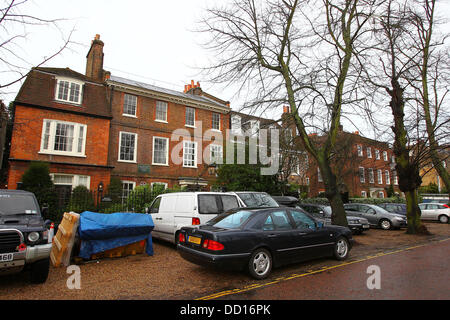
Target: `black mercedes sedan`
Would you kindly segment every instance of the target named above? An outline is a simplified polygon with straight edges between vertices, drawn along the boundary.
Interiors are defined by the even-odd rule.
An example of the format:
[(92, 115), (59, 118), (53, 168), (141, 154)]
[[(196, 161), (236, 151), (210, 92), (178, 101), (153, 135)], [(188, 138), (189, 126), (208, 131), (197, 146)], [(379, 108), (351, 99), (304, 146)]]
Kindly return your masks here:
[(204, 224), (195, 226), (183, 227), (179, 235), (177, 250), (183, 258), (193, 263), (204, 266), (211, 266), (228, 269), (243, 270), (248, 270), (251, 276), (257, 279), (264, 279), (269, 275), (273, 267), (328, 256), (343, 260), (347, 258), (353, 243), (352, 234), (350, 229), (338, 226), (324, 225), (302, 210), (284, 207), (276, 208), (243, 208), (232, 210), (220, 215)]

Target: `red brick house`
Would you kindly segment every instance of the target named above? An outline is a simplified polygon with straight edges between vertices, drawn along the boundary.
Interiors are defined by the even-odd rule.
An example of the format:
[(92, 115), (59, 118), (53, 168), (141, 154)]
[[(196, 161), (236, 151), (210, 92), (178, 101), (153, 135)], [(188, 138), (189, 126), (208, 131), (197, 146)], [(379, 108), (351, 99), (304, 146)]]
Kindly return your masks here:
[(27, 77), (14, 102), (15, 108), (15, 115), (9, 162), (10, 166), (8, 177), (8, 188), (13, 189), (17, 188), (22, 176), (32, 161), (42, 161), (50, 163), (50, 171), (58, 192), (62, 200), (69, 195), (72, 188), (78, 185), (83, 185), (92, 190), (97, 188), (100, 183), (109, 184), (111, 168), (108, 164), (108, 149), (110, 124), (112, 116), (107, 101), (107, 90), (103, 83), (103, 73), (92, 73), (92, 63), (96, 54), (94, 49), (96, 45), (103, 45), (98, 37), (92, 42), (92, 46), (87, 56), (87, 63), (86, 74), (81, 74), (68, 68), (33, 68)]
[[(342, 125), (338, 136), (334, 154), (332, 161), (342, 193), (346, 194), (350, 197), (362, 197), (383, 198), (387, 197), (387, 193), (386, 189), (392, 184), (395, 192), (400, 194), (394, 164), (393, 152), (388, 143), (381, 142), (361, 136), (357, 131), (352, 133), (343, 131)], [(309, 188), (309, 196), (316, 196), (325, 190), (319, 168), (311, 156), (309, 162), (308, 174)], [(316, 139), (320, 140), (322, 138), (317, 136)]]
[[(183, 91), (170, 90), (115, 76), (103, 69), (103, 43), (97, 34), (87, 55), (86, 72), (82, 74), (67, 68), (33, 68), (15, 99), (15, 120), (12, 141), (8, 187), (12, 189), (17, 188), (23, 174), (31, 161), (44, 161), (50, 163), (50, 171), (61, 198), (68, 197), (74, 186), (83, 185), (95, 191), (101, 183), (106, 187), (112, 177), (118, 177), (122, 182), (123, 189), (126, 193), (138, 185), (162, 184), (170, 188), (176, 185), (207, 189), (216, 175), (210, 170), (209, 159), (221, 157), (227, 130), (230, 126), (229, 119), (230, 108), (229, 103), (202, 91), (199, 83), (186, 85)], [(171, 136), (178, 131), (179, 137)]]
[[(222, 157), (226, 131), (229, 127), (229, 103), (214, 97), (202, 91), (198, 83), (186, 86), (184, 92), (175, 91), (119, 77), (111, 76), (107, 81), (113, 118), (110, 133), (109, 164), (114, 167), (112, 175), (120, 178), (125, 191), (139, 185), (149, 185), (160, 184), (170, 188), (176, 185), (209, 190), (211, 182), (215, 177), (209, 169), (209, 161), (211, 156), (217, 156)], [(204, 138), (207, 131), (216, 138), (215, 142)], [(181, 134), (177, 137), (171, 136), (177, 131)]]

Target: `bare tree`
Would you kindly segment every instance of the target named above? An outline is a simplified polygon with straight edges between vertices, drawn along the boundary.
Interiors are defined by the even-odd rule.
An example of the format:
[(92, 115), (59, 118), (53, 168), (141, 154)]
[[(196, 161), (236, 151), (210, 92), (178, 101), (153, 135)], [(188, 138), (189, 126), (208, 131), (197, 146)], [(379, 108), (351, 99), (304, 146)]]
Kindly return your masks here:
[(389, 106), (393, 116), (391, 121), (386, 121), (385, 116), (383, 121), (391, 126), (394, 137), (393, 150), (395, 157), (395, 168), (399, 183), (399, 189), (405, 194), (407, 206), (407, 216), (408, 222), (407, 233), (415, 234), (428, 232), (420, 219), (421, 213), (418, 204), (418, 189), (422, 183), (420, 169), (427, 154), (424, 141), (425, 136), (421, 129), (417, 114), (417, 110), (411, 102), (415, 92), (409, 81), (419, 52), (414, 46), (414, 36), (411, 32), (412, 28), (411, 22), (413, 18), (411, 2), (402, 0), (388, 0), (380, 7), (377, 15), (373, 22), (375, 42), (368, 44), (368, 51), (373, 52), (360, 62), (365, 66), (366, 76), (366, 82), (378, 89), (382, 89), (381, 95), (377, 95), (382, 102), (387, 95)]
[[(215, 76), (210, 80), (220, 82), (241, 83), (241, 88), (249, 89), (253, 98), (246, 103), (245, 108), (265, 110), (287, 104), (290, 108), (290, 116), (294, 121), (304, 148), (316, 161), (321, 171), (328, 199), (333, 210), (332, 223), (346, 226), (347, 222), (342, 200), (339, 193), (336, 177), (330, 162), (330, 157), (340, 123), (343, 106), (347, 106), (361, 100), (357, 93), (359, 71), (355, 69), (354, 57), (358, 52), (358, 46), (365, 34), (365, 25), (369, 20), (377, 1), (351, 0), (332, 1), (280, 0), (263, 2), (250, 0), (232, 2), (231, 6), (212, 9), (208, 10), (209, 15), (202, 21), (203, 31), (213, 36), (208, 47), (218, 53), (218, 62), (209, 68)], [(310, 129), (318, 126), (325, 133), (326, 139), (320, 144), (315, 144), (308, 134)]]
[(450, 110), (446, 109), (448, 101), (450, 73), (449, 72), (450, 56), (445, 45), (445, 40), (449, 37), (449, 33), (441, 34), (437, 34), (435, 30), (440, 21), (436, 15), (436, 0), (417, 0), (416, 5), (411, 13), (412, 18), (411, 22), (414, 27), (413, 32), (415, 36), (414, 46), (418, 52), (418, 59), (414, 59), (414, 69), (410, 78), (409, 82), (414, 88), (416, 92), (416, 100), (421, 110), (420, 115), (423, 119), (425, 123), (425, 127), (428, 137), (429, 156), (434, 168), (442, 179), (450, 197), (450, 175), (444, 166), (442, 157), (439, 154), (441, 148), (439, 142), (444, 141), (449, 137), (450, 121)]
[[(65, 19), (47, 19), (28, 14), (23, 10), (26, 6), (28, 0), (3, 0), (0, 6), (0, 72), (2, 75), (0, 83), (0, 93), (4, 93), (4, 89), (24, 79), (28, 74), (31, 68), (41, 66), (62, 52), (71, 42), (71, 38), (73, 30), (65, 37), (58, 24)], [(50, 26), (54, 27), (62, 33), (62, 44), (60, 47), (37, 63), (32, 63), (25, 57), (26, 55), (21, 52), (23, 43), (27, 38), (28, 34), (27, 29), (40, 26)]]

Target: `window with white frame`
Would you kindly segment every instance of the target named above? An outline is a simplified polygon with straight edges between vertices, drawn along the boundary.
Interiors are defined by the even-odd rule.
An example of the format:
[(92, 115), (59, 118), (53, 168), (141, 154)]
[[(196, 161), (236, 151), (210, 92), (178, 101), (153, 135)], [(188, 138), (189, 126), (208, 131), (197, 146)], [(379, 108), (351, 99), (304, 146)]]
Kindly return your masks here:
[(71, 188), (74, 188), (78, 186), (84, 186), (88, 189), (90, 189), (90, 176), (81, 175), (63, 174), (55, 173), (51, 173), (50, 176), (52, 180), (55, 185), (69, 185), (73, 187)]
[(119, 139), (119, 153), (118, 160), (124, 162), (131, 162), (135, 163), (136, 162), (137, 150), (137, 134), (133, 133), (125, 132), (120, 132)]
[(220, 130), (220, 114), (216, 113), (213, 113), (212, 116), (212, 129), (216, 130)]
[(188, 141), (184, 141), (183, 144), (183, 167), (187, 167), (196, 168), (197, 166), (197, 144), (196, 142)]
[(156, 106), (155, 121), (166, 122), (167, 122), (167, 117), (168, 103), (166, 102), (160, 101), (156, 101)]
[(124, 94), (123, 114), (123, 115), (128, 116), (136, 117), (137, 103), (137, 97), (133, 95), (128, 94)]
[(385, 182), (388, 186), (390, 183), (390, 175), (389, 170), (385, 170)]
[(383, 191), (379, 191), (378, 194), (378, 198), (384, 198), (384, 192)]
[(359, 167), (359, 175), (360, 181), (361, 183), (365, 183), (365, 169), (363, 167)]
[(194, 127), (195, 125), (195, 109), (190, 107), (186, 107), (185, 114), (185, 125), (190, 127)]
[(153, 137), (153, 157), (152, 164), (155, 165), (168, 165), (168, 149), (169, 140), (168, 138), (158, 137)]
[(378, 169), (377, 172), (378, 184), (382, 184), (383, 182), (382, 174), (382, 170), (380, 169)]
[(369, 168), (368, 171), (369, 179), (369, 183), (374, 183), (374, 173), (373, 168)]
[(361, 145), (357, 145), (357, 153), (359, 157), (362, 157), (363, 155), (363, 149)]
[(372, 158), (371, 147), (367, 147), (366, 151), (367, 153), (367, 158)]
[(215, 163), (218, 164), (222, 164), (223, 160), (223, 149), (221, 145), (210, 144), (210, 162), (211, 164)]
[(380, 152), (377, 148), (375, 151), (375, 154), (376, 160), (380, 160)]
[(317, 168), (318, 181), (320, 182), (324, 181), (323, 180), (321, 173), (320, 168)]
[(67, 102), (77, 104), (82, 104), (82, 90), (84, 82), (66, 78), (57, 78), (57, 83), (56, 88), (55, 99), (58, 101)]
[(388, 156), (387, 151), (383, 151), (383, 159), (384, 161), (388, 161)]
[(122, 198), (126, 199), (134, 189), (136, 185), (136, 182), (132, 181), (121, 181), (122, 185)]
[(71, 156), (76, 156), (85, 157), (85, 144), (86, 140), (87, 126), (84, 124), (54, 120), (45, 119), (43, 122), (40, 153), (60, 155)]
[(361, 191), (361, 195), (363, 198), (367, 198), (367, 192), (365, 191)]

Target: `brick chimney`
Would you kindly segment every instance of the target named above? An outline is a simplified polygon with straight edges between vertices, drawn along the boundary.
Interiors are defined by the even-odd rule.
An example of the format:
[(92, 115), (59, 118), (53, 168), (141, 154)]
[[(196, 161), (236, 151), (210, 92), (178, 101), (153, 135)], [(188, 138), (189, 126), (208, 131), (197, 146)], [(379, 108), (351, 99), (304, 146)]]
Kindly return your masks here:
[(104, 80), (103, 62), (104, 56), (103, 50), (104, 44), (100, 39), (100, 35), (97, 34), (91, 44), (91, 46), (86, 58), (87, 58), (86, 67), (86, 76), (96, 81), (100, 82)]
[(185, 85), (184, 89), (184, 93), (190, 93), (196, 95), (202, 95), (202, 91), (203, 92), (198, 81), (197, 82), (195, 85), (194, 80), (191, 80), (191, 83), (186, 85)]

